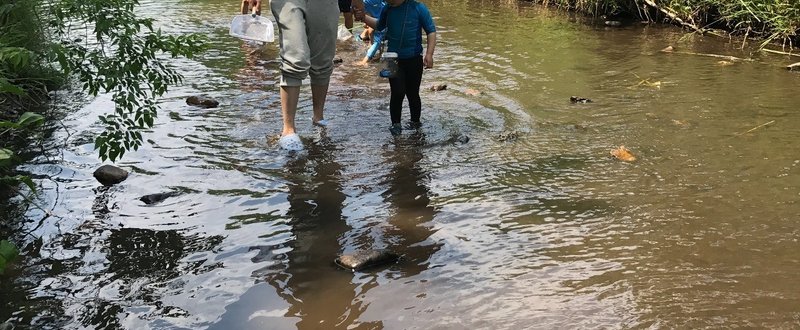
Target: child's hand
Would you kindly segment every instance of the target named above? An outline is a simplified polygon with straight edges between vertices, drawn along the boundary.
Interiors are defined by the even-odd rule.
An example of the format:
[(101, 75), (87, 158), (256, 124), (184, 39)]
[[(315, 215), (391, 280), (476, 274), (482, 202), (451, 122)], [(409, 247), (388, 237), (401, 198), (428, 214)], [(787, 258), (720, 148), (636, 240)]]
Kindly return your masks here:
[(426, 69), (430, 69), (433, 68), (434, 63), (433, 56), (428, 54), (427, 54), (424, 56), (423, 63)]

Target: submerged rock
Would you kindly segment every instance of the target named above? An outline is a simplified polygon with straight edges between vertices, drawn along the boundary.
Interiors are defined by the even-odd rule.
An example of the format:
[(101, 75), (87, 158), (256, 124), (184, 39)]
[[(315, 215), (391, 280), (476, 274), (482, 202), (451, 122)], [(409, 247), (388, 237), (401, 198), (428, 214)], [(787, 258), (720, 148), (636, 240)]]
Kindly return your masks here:
[(128, 175), (128, 172), (118, 167), (110, 165), (103, 165), (94, 172), (94, 177), (102, 184), (106, 186), (110, 186), (121, 182), (127, 179)]
[(148, 205), (150, 205), (158, 203), (168, 198), (173, 197), (180, 195), (180, 193), (175, 191), (171, 191), (173, 192), (159, 193), (142, 196), (139, 200), (143, 202)]
[(189, 105), (196, 106), (204, 108), (215, 108), (219, 105), (218, 101), (208, 97), (200, 95), (201, 96), (191, 96), (187, 98), (186, 103)]
[(430, 87), (430, 90), (435, 92), (436, 91), (442, 91), (447, 89), (447, 84), (435, 84)]
[(516, 140), (519, 136), (519, 133), (516, 131), (511, 131), (507, 130), (500, 133), (495, 137), (497, 141), (503, 142), (507, 142)]
[(333, 60), (333, 64), (340, 64), (344, 62), (343, 58), (336, 56)]
[(467, 95), (474, 96), (478, 96), (482, 94), (482, 92), (478, 90), (474, 89), (469, 89), (465, 90), (465, 92)]
[(579, 104), (592, 103), (593, 101), (591, 99), (574, 96), (571, 96), (570, 98), (570, 102)]
[(400, 258), (400, 256), (388, 250), (368, 250), (364, 251), (360, 251), (350, 254), (342, 255), (335, 259), (335, 263), (340, 267), (354, 271), (357, 271), (372, 267), (378, 266), (391, 263), (396, 263)]

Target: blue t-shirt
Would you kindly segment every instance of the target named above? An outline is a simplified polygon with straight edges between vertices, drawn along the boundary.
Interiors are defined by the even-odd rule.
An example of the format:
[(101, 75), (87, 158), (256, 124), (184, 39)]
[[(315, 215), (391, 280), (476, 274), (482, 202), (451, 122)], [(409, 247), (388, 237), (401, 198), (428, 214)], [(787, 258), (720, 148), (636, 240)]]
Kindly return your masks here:
[(371, 16), (376, 18), (380, 17), (380, 15), (382, 11), (385, 6), (385, 4), (384, 0), (364, 0), (365, 10), (366, 13)]
[(405, 0), (400, 6), (394, 7), (387, 5), (382, 11), (375, 30), (380, 31), (387, 28), (386, 39), (388, 42), (388, 52), (396, 52), (398, 55), (398, 59), (406, 59), (421, 55), (423, 50), (422, 43), (422, 36), (421, 31), (424, 30), (428, 34), (436, 32), (436, 29), (433, 20), (429, 11), (425, 5), (415, 0)]

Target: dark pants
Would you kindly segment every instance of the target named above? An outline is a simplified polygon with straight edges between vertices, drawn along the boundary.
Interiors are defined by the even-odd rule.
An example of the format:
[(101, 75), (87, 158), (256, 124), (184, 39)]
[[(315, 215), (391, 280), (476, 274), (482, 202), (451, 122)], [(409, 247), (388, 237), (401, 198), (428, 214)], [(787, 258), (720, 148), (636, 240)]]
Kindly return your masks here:
[(423, 59), (421, 55), (407, 59), (398, 59), (398, 72), (396, 77), (389, 79), (391, 90), (390, 109), (391, 119), (393, 124), (400, 123), (402, 109), (403, 99), (407, 97), (409, 105), (412, 122), (419, 122), (421, 114), (421, 99), (419, 94), (423, 70)]
[[(351, 0), (338, 0), (338, 1), (340, 12), (345, 13), (349, 13), (352, 11), (351, 6)], [(319, 1), (317, 0), (311, 0), (314, 1)]]

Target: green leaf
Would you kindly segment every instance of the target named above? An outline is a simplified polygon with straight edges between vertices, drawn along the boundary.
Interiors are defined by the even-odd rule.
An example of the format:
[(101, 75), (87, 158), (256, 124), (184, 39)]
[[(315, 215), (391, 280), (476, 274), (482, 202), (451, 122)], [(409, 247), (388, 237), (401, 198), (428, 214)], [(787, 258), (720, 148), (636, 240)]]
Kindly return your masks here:
[(12, 158), (14, 153), (10, 150), (8, 149), (0, 148), (0, 161), (4, 160), (8, 160)]
[(18, 254), (18, 250), (13, 244), (6, 240), (2, 240), (0, 243), (0, 273), (1, 275), (8, 264), (12, 262), (17, 258)]
[(16, 124), (20, 127), (29, 128), (35, 127), (41, 125), (44, 121), (44, 117), (38, 114), (30, 112), (24, 112)]
[(21, 175), (19, 175), (12, 178), (18, 182), (24, 183), (31, 191), (35, 192), (36, 190), (36, 186), (30, 177)]
[(25, 90), (20, 87), (10, 82), (6, 79), (4, 78), (0, 78), (0, 93), (8, 93), (20, 96), (25, 95)]
[(0, 121), (0, 128), (14, 128), (14, 129), (18, 128), (18, 125), (16, 123), (5, 121)]

